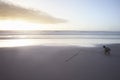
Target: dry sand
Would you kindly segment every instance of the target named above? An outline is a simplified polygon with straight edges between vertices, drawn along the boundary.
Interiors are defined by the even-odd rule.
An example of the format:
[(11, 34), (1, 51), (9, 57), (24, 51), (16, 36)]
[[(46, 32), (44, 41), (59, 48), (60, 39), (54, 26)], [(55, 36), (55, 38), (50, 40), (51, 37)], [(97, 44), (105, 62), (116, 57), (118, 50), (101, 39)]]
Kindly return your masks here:
[(106, 56), (104, 54), (102, 46), (94, 47), (87, 47), (67, 46), (33, 46), (29, 47), (9, 48), (0, 48), (0, 80), (120, 80), (120, 45), (118, 44), (114, 45), (110, 45), (108, 46), (112, 49), (111, 54), (111, 55)]

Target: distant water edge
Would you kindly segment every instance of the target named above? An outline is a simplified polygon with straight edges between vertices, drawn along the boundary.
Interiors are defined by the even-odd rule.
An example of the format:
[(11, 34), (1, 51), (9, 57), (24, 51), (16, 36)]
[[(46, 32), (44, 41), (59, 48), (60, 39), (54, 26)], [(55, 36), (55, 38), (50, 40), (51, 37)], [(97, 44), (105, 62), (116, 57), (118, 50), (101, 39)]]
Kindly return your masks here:
[[(48, 31), (46, 32), (22, 32), (24, 33), (20, 32), (9, 32), (0, 34), (0, 45), (1, 43), (0, 47), (16, 47), (23, 46), (40, 45), (49, 45), (56, 46), (60, 45), (64, 46), (68, 45), (81, 46), (93, 46), (101, 44), (120, 44), (120, 32), (104, 32), (100, 31), (100, 32), (95, 31), (93, 32), (89, 31), (85, 32), (77, 31), (78, 32), (74, 31), (67, 31), (69, 32), (61, 31)], [(11, 34), (8, 34), (9, 33)]]

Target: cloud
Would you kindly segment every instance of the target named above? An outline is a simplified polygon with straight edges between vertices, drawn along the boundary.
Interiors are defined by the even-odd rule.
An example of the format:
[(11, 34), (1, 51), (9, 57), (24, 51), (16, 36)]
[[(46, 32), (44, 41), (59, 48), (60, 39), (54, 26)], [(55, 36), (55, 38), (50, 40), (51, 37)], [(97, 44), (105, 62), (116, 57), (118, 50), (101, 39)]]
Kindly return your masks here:
[(8, 19), (17, 20), (23, 20), (33, 22), (39, 23), (50, 24), (61, 23), (68, 22), (66, 20), (54, 17), (48, 14), (41, 11), (31, 9), (25, 8), (18, 6), (16, 6), (11, 4), (5, 3), (7, 2), (0, 1), (0, 20), (6, 19), (4, 20)]

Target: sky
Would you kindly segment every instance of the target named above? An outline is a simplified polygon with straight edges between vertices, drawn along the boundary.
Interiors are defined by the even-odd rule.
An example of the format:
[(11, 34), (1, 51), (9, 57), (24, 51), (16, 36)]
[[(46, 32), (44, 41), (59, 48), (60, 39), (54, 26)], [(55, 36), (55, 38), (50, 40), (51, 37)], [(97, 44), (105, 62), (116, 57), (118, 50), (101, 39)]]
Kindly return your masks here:
[(76, 30), (99, 31), (120, 31), (120, 0), (0, 0), (0, 29), (6, 30), (4, 29), (26, 29), (53, 30)]

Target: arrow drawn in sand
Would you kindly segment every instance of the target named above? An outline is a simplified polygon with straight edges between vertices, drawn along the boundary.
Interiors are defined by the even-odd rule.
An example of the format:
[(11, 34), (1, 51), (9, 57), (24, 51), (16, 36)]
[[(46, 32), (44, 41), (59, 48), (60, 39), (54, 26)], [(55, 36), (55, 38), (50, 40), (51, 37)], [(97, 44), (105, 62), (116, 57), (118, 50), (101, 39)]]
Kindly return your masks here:
[(64, 61), (67, 62), (69, 61), (78, 55), (80, 51), (79, 52), (75, 54), (69, 58)]

